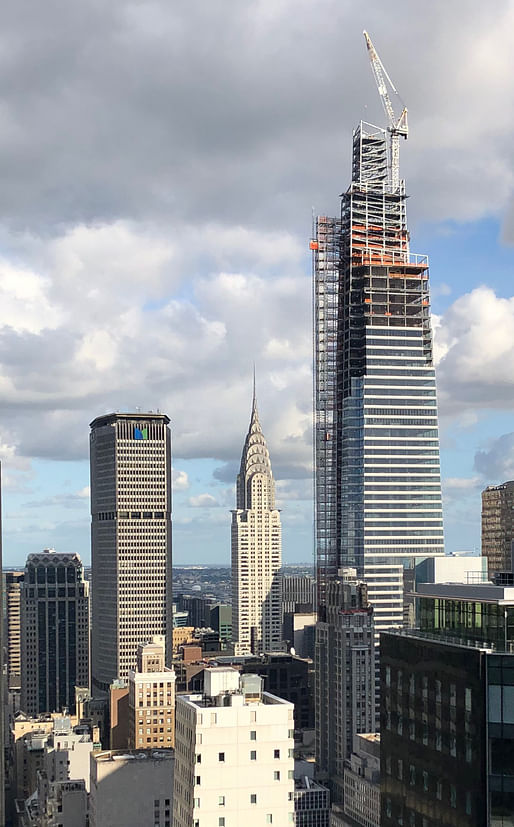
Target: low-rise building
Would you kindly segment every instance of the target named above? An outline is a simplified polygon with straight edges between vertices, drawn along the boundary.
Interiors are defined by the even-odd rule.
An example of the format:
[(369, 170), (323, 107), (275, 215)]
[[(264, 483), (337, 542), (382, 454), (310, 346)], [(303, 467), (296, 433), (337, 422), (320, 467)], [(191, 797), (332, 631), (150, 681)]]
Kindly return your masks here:
[(219, 825), (244, 825), (248, 827), (272, 823), (281, 827), (294, 822), (294, 716), (292, 703), (262, 691), (262, 680), (256, 675), (240, 675), (236, 669), (219, 667), (206, 669), (204, 694), (178, 696), (176, 710), (176, 765), (174, 795), (174, 827), (212, 827)]
[[(344, 775), (344, 813), (350, 820), (346, 823), (361, 825), (365, 827), (380, 827), (380, 735), (373, 733), (355, 735), (353, 741), (353, 752), (345, 764)], [(345, 821), (335, 823), (345, 824)]]
[(137, 651), (137, 670), (129, 670), (128, 686), (129, 690), (128, 705), (129, 726), (128, 730), (128, 745), (130, 749), (174, 748), (175, 712), (175, 673), (173, 669), (165, 667), (165, 650), (164, 641), (154, 638), (153, 642), (140, 645)]
[(91, 782), (89, 827), (164, 827), (172, 827), (172, 815), (174, 772), (174, 750), (136, 750), (121, 752), (106, 751), (91, 753), (90, 760)]
[(295, 778), (294, 800), (295, 804), (295, 821), (296, 827), (329, 827), (330, 801), (330, 794), (328, 788), (308, 776), (303, 776), (299, 778)]

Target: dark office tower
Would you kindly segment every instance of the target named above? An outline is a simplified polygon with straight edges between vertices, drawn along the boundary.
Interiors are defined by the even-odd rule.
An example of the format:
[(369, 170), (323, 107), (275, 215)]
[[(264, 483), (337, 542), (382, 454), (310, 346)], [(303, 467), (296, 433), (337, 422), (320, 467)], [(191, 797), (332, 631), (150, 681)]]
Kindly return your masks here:
[(88, 686), (89, 680), (89, 606), (88, 585), (83, 578), (83, 568), (79, 555), (72, 553), (58, 553), (52, 550), (45, 550), (41, 553), (29, 555), (26, 563), (21, 595), (21, 633), (22, 655), (21, 710), (31, 716), (43, 713), (60, 712), (66, 706), (72, 713), (75, 708), (75, 686)]
[(512, 556), (512, 546), (514, 539), (514, 481), (509, 481), (500, 485), (487, 487), (482, 493), (482, 555), (487, 558), (489, 578), (496, 572), (514, 571)]
[(126, 414), (114, 413), (96, 418), (91, 424), (90, 444), (92, 536), (92, 693), (107, 693), (111, 683), (118, 678), (127, 679), (129, 670), (135, 668), (138, 645), (146, 643), (158, 634), (166, 638), (166, 664), (170, 665), (172, 650), (172, 561), (171, 538), (171, 442), (168, 417), (160, 413)]
[(315, 581), (313, 577), (308, 575), (282, 575), (282, 603), (284, 612), (293, 612), (302, 610), (305, 611), (313, 610), (315, 599)]
[(4, 632), (5, 642), (5, 649), (7, 656), (7, 677), (9, 690), (19, 691), (21, 684), (21, 589), (24, 576), (23, 572), (9, 571), (5, 573), (5, 628)]
[(352, 752), (353, 736), (358, 733), (369, 733), (375, 731), (375, 655), (373, 611), (368, 601), (366, 584), (357, 581), (354, 570), (346, 570), (328, 582), (326, 590), (325, 619), (316, 625), (315, 670), (316, 763), (322, 779), (327, 781), (331, 789), (334, 803), (342, 802), (344, 793), (344, 767)]
[(418, 585), (416, 595), (419, 606), (419, 629), (390, 631), (381, 635), (381, 826), (392, 827), (399, 825), (483, 827), (514, 824), (514, 588), (488, 584), (478, 585), (440, 583)]
[(429, 301), (427, 257), (410, 253), (404, 180), (394, 186), (388, 168), (386, 131), (362, 122), (353, 134), (352, 182), (342, 197), (340, 218), (317, 217), (312, 245), (314, 262), (315, 408), (315, 503), (318, 603), (320, 619), (324, 616), (328, 584), (340, 567), (351, 566), (367, 582), (377, 630), (403, 625), (403, 587), (404, 567), (413, 567), (414, 562), (443, 552), (443, 535), (436, 392)]

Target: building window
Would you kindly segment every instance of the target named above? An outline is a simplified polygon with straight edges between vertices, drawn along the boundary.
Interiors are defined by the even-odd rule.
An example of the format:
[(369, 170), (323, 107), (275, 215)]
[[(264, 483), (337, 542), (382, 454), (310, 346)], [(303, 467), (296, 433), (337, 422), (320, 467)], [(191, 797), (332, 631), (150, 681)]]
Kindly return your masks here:
[(423, 772), (423, 786), (424, 792), (428, 792), (429, 786), (429, 779), (428, 772), (424, 771)]
[(280, 771), (274, 771), (274, 779), (275, 781), (279, 781), (280, 779)]
[(467, 815), (471, 815), (472, 813), (472, 797), (470, 791), (466, 792), (466, 802), (465, 806)]
[(253, 749), (250, 753), (250, 760), (254, 761), (257, 760), (257, 752), (254, 750)]
[(200, 798), (196, 797), (193, 799), (193, 803), (194, 807), (200, 808)]
[(269, 824), (273, 823), (273, 818), (272, 814), (267, 814), (266, 817), (266, 823)]
[(218, 754), (218, 758), (219, 762), (224, 762), (225, 760), (225, 753), (223, 752), (219, 752)]
[(456, 789), (454, 785), (450, 785), (450, 803), (452, 808), (456, 808), (457, 805), (456, 800), (457, 796), (456, 795)]
[(276, 759), (280, 759), (280, 751), (279, 749), (275, 749), (274, 752), (274, 758)]
[(409, 780), (410, 786), (414, 786), (415, 785), (416, 779), (415, 766), (411, 764), (409, 767)]
[(218, 805), (221, 806), (225, 806), (225, 796), (221, 795), (218, 798)]
[(442, 801), (443, 789), (442, 781), (438, 780), (436, 786), (436, 796), (439, 801)]
[(472, 689), (467, 687), (465, 690), (465, 709), (468, 713), (472, 711)]
[(218, 822), (219, 827), (225, 827), (225, 818), (223, 817), (219, 817)]
[(251, 794), (250, 797), (250, 803), (252, 804), (256, 804), (257, 802), (257, 795), (255, 794)]
[(200, 785), (201, 783), (201, 778), (200, 776), (196, 776), (196, 785)]
[(250, 731), (250, 740), (255, 741), (257, 736), (257, 732), (255, 730), (251, 730), (253, 731)]

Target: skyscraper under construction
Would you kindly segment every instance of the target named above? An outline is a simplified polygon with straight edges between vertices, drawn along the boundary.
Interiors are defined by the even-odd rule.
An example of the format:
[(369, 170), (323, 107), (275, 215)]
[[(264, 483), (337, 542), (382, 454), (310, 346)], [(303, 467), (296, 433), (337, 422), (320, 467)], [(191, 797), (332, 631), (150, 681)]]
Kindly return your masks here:
[(396, 121), (385, 83), (386, 73), (367, 37), (372, 66), (389, 121), (388, 131), (362, 122), (353, 134), (352, 177), (348, 190), (342, 195), (340, 218), (317, 217), (313, 237), (315, 368), (315, 476), (318, 603), (320, 618), (324, 619), (327, 584), (343, 566), (352, 566), (367, 583), (370, 602), (374, 608), (376, 631), (403, 623), (404, 574), (420, 559), (443, 553), (443, 534), (436, 388), (433, 362), (427, 257), (410, 253), (406, 214), (405, 184), (398, 172), (398, 137), (407, 133), (406, 109)]

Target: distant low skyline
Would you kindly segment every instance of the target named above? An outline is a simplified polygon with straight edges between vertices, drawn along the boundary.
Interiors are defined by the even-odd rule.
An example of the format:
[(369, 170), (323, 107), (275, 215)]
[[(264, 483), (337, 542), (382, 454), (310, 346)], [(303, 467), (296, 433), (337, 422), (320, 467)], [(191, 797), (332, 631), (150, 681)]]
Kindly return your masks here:
[(2, 121), (0, 215), (0, 457), (3, 467), (4, 565), (22, 565), (28, 553), (50, 546), (90, 558), (88, 435), (91, 419), (110, 410), (159, 409), (170, 415), (173, 438), (175, 563), (228, 563), (235, 477), (251, 405), (252, 366), (255, 361), (261, 421), (271, 454), (283, 524), (283, 562), (312, 560), (311, 337), (311, 210), (332, 215), (350, 179), (351, 132), (361, 118), (384, 126), (384, 120), (361, 32), (367, 28), (409, 111), (410, 137), (401, 150), (401, 174), (406, 178), (412, 251), (429, 255), (440, 415), (446, 551), (480, 549), (480, 490), (514, 477), (514, 292), (514, 118), (511, 62), (514, 0), (496, 0), (494, 16), (481, 0), (434, 0), (429, 4), (372, 0), (360, 8), (351, 0), (267, 0), (253, 5), (231, 0), (175, 5), (159, 1), (136, 5), (127, 1), (34, 5), (22, 0), (5, 11), (0, 39)]

